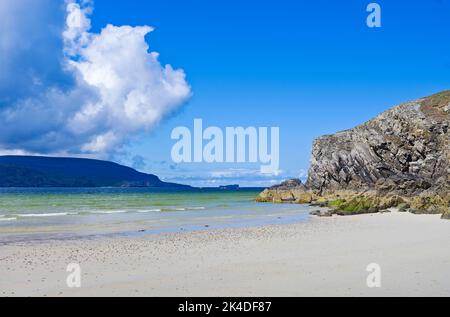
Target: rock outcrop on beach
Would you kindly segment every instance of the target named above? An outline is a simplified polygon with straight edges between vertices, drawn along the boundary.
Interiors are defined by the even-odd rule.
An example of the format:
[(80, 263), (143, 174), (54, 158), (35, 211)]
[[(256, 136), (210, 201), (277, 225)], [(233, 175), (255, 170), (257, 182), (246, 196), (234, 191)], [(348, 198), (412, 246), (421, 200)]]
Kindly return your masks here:
[(314, 142), (308, 179), (305, 186), (298, 181), (292, 181), (270, 188), (259, 195), (257, 201), (312, 203), (325, 204), (341, 214), (376, 212), (394, 207), (417, 213), (439, 213), (449, 218), (450, 182), (449, 173), (450, 151), (449, 147), (450, 103), (450, 90), (431, 96), (397, 106), (381, 114), (377, 117), (353, 129), (321, 137)]

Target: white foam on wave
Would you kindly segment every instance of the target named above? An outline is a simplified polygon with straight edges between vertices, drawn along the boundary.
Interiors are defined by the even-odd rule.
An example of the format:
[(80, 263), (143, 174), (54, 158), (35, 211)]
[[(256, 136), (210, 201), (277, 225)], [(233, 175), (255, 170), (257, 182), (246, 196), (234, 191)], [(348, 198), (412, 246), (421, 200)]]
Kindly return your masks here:
[(69, 213), (44, 213), (40, 214), (18, 214), (15, 216), (20, 217), (28, 218), (37, 217), (53, 217), (66, 216), (71, 214)]
[(141, 210), (97, 210), (74, 212), (48, 213), (38, 213), (20, 214), (16, 214), (12, 215), (13, 217), (6, 215), (0, 215), (0, 221), (8, 221), (17, 220), (17, 218), (33, 218), (58, 217), (74, 215), (91, 214), (101, 214), (105, 215), (112, 214), (135, 213), (141, 213), (164, 212), (174, 212), (178, 211), (199, 210), (205, 210), (205, 207), (169, 207), (169, 208)]
[(13, 221), (17, 220), (17, 218), (13, 217), (15, 218), (4, 218), (3, 214), (0, 218), (0, 222)]
[(156, 212), (160, 212), (163, 210), (159, 209), (151, 209), (149, 210), (138, 210), (135, 212), (140, 213), (145, 213)]
[(57, 213), (39, 214), (25, 214), (15, 215), (18, 217), (25, 218), (42, 217), (59, 217), (71, 215), (75, 215), (67, 212), (59, 212)]
[(89, 213), (98, 214), (118, 214), (127, 213), (130, 211), (124, 210), (109, 210), (105, 211), (93, 211)]
[(204, 207), (167, 207), (169, 208), (164, 208), (161, 210), (160, 211), (168, 212), (185, 211), (203, 210), (207, 209)]

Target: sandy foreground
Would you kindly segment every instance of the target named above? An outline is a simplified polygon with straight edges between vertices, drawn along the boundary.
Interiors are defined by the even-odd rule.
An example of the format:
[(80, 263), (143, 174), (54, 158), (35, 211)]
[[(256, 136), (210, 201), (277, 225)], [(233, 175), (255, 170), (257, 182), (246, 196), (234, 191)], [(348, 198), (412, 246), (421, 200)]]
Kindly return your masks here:
[[(450, 221), (440, 220), (439, 216), (421, 215), (394, 212), (387, 214), (366, 215), (347, 217), (313, 218), (309, 223), (244, 229), (235, 229), (121, 238), (107, 238), (38, 242), (32, 242), (0, 246), (0, 296), (7, 296), (450, 296)], [(69, 263), (78, 263), (81, 268), (81, 288), (69, 288), (65, 282), (69, 274), (66, 269)], [(381, 288), (368, 288), (366, 280), (369, 274), (366, 270), (370, 263), (378, 263), (381, 269)]]

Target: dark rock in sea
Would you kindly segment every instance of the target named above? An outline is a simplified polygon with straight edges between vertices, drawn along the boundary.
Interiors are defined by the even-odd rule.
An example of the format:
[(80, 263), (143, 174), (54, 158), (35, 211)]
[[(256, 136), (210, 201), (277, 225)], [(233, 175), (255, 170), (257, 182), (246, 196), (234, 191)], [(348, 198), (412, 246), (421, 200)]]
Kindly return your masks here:
[(307, 183), (303, 184), (297, 180), (289, 181), (273, 187), (260, 194), (257, 201), (283, 202), (287, 199), (302, 203), (326, 204), (341, 214), (373, 213), (393, 207), (402, 207), (402, 210), (410, 209), (424, 213), (437, 213), (448, 214), (450, 199), (449, 189), (450, 185), (449, 171), (450, 153), (449, 135), (450, 117), (450, 90), (431, 96), (399, 105), (381, 114), (377, 117), (353, 129), (321, 137), (314, 141), (310, 168)]

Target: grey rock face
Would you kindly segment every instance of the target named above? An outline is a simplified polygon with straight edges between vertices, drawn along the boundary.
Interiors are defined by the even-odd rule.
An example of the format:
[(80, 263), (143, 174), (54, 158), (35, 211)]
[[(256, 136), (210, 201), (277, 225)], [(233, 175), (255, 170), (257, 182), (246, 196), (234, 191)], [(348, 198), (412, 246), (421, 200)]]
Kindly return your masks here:
[(296, 188), (298, 189), (302, 189), (306, 190), (306, 186), (298, 179), (293, 179), (284, 182), (278, 185), (273, 186), (272, 188), (275, 189), (279, 189), (279, 190)]
[(288, 202), (322, 204), (335, 210), (337, 214), (345, 215), (378, 212), (394, 207), (402, 206), (403, 210), (416, 211), (420, 213), (442, 213), (445, 219), (450, 218), (450, 162), (450, 146), (449, 137), (450, 115), (450, 90), (441, 93), (397, 106), (381, 114), (377, 117), (352, 129), (334, 134), (320, 137), (314, 142), (308, 180), (304, 186), (299, 180), (292, 180), (265, 190), (256, 200), (263, 202)]
[(374, 189), (380, 192), (411, 196), (428, 190), (441, 193), (448, 193), (449, 183), (449, 162), (450, 158), (449, 147), (450, 90), (430, 97), (406, 103), (388, 110), (372, 120), (352, 129), (331, 135), (321, 137), (314, 142), (310, 171), (306, 186), (315, 192), (322, 193), (339, 190), (353, 190), (361, 192), (365, 190)]

